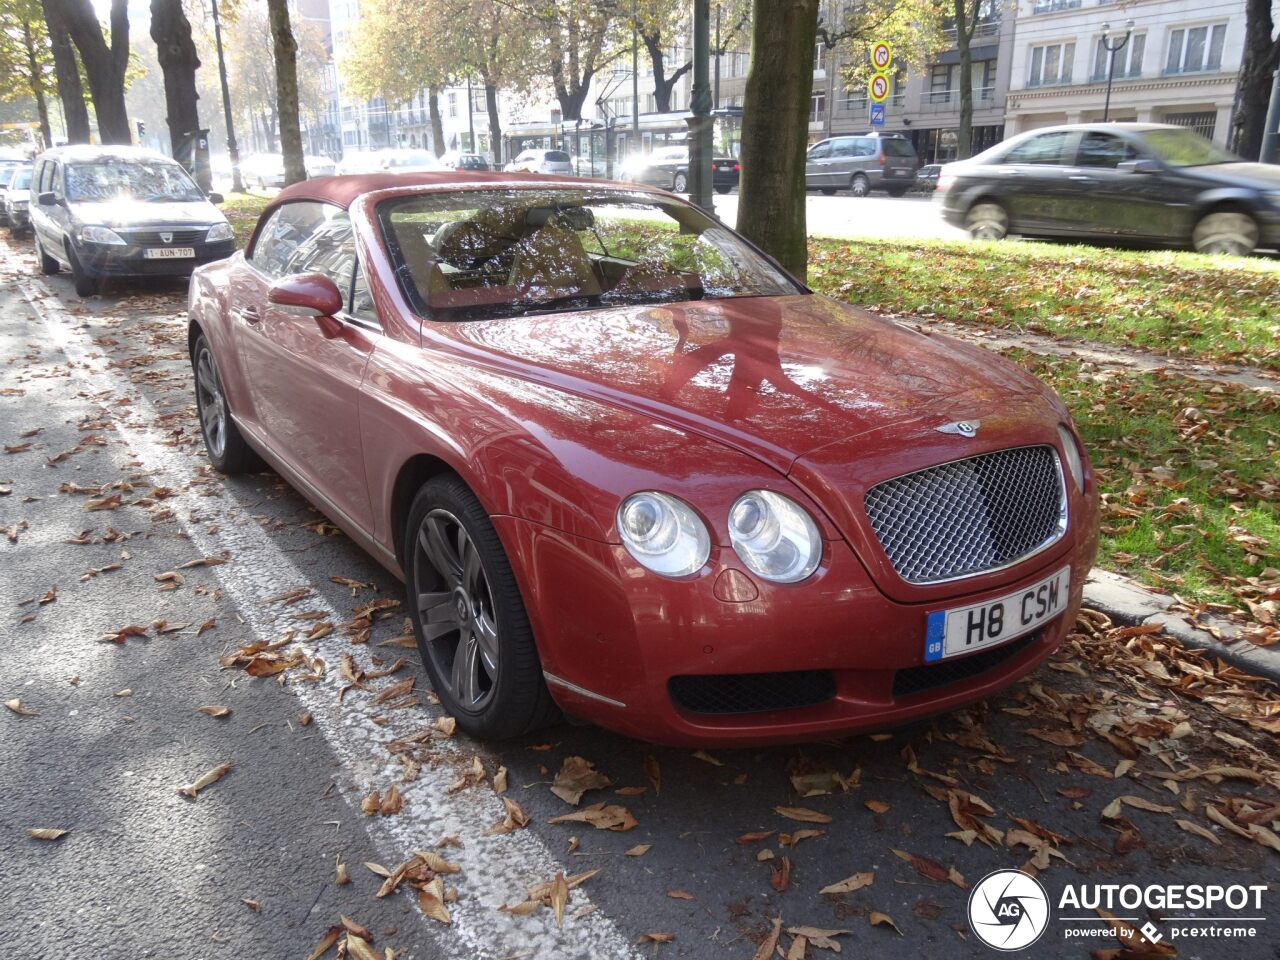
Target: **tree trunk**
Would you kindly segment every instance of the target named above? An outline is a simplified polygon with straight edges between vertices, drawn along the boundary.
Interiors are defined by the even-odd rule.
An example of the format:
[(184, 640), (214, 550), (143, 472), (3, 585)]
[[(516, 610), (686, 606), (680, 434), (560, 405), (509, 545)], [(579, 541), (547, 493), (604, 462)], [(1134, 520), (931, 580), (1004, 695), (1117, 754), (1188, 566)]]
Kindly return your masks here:
[(746, 82), (742, 128), (741, 193), (737, 229), (803, 280), (807, 264), (804, 172), (819, 0), (755, 0), (749, 73)]
[(25, 49), (27, 56), (27, 65), (30, 88), (37, 107), (41, 141), (45, 148), (52, 147), (52, 140), (45, 91), (44, 74), (38, 61), (39, 50), (31, 29), (30, 20), (23, 20), (23, 36)]
[(583, 77), (581, 81), (572, 86), (566, 85), (558, 80), (555, 85), (557, 99), (561, 107), (562, 121), (575, 121), (581, 119), (582, 108), (589, 90), (594, 73), (589, 71)]
[(110, 0), (110, 43), (108, 47), (91, 0), (49, 0), (58, 6), (76, 47), (88, 82), (100, 139), (105, 144), (131, 144), (133, 139), (124, 94), (124, 79), (129, 57), (129, 27), (126, 0)]
[(1234, 129), (1230, 138), (1236, 153), (1248, 160), (1257, 160), (1260, 156), (1274, 72), (1280, 64), (1280, 43), (1272, 40), (1274, 26), (1271, 13), (1271, 0), (1246, 0), (1246, 31), (1243, 55), (1233, 112)]
[(297, 76), (297, 44), (292, 32), (287, 0), (267, 0), (270, 21), (273, 38), (280, 142), (284, 161), (286, 185), (306, 180), (305, 165), (299, 119), (299, 100)]
[(159, 64), (163, 73), (166, 109), (172, 155), (189, 170), (194, 170), (194, 147), (199, 128), (196, 71), (201, 65), (191, 34), (191, 28), (183, 9), (182, 0), (151, 0), (151, 36), (156, 44)]
[(446, 152), (442, 120), (439, 102), (439, 87), (431, 86), (428, 92), (428, 104), (431, 129), (432, 149), (438, 158)]
[(73, 144), (90, 142), (90, 127), (78, 63), (62, 10), (57, 0), (42, 0), (42, 7), (50, 38), (58, 92), (66, 127), (67, 141)]
[(972, 120), (973, 114), (971, 41), (980, 4), (975, 2), (971, 18), (967, 0), (953, 0), (959, 59), (960, 111), (957, 135), (957, 160), (968, 159), (972, 153)]
[(488, 118), (491, 150), (495, 166), (500, 166), (502, 162), (501, 122), (498, 110), (498, 100), (497, 87), (493, 82), (485, 81), (485, 95)]
[(671, 111), (671, 94), (676, 84), (683, 75), (692, 69), (692, 61), (688, 61), (669, 76), (665, 73), (665, 56), (663, 52), (661, 34), (646, 34), (642, 32), (640, 36), (650, 57), (653, 75), (655, 106), (656, 112), (665, 113)]

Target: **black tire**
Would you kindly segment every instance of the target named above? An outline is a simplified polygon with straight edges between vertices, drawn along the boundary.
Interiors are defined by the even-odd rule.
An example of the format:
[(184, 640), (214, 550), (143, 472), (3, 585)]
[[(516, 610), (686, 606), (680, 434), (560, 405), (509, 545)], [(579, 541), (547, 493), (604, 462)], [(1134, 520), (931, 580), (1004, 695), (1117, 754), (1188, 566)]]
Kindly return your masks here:
[[(196, 338), (191, 351), (197, 409), (201, 432), (210, 462), (220, 472), (228, 475), (258, 472), (264, 469), (266, 465), (259, 455), (248, 445), (233, 419), (223, 391), (215, 359), (206, 337), (201, 333)], [(202, 362), (207, 363), (202, 369)]]
[[(404, 559), (409, 608), (421, 657), (443, 707), (469, 735), (490, 739), (506, 739), (527, 734), (558, 719), (559, 714), (547, 687), (519, 588), (497, 534), (484, 509), (462, 480), (451, 473), (428, 480), (414, 499), (406, 521)], [(446, 565), (452, 572), (444, 575), (439, 564)]]
[(60, 265), (58, 261), (46, 253), (37, 234), (35, 241), (36, 251), (39, 262), (39, 267), (41, 274), (48, 276), (56, 275), (60, 269)]
[(68, 243), (67, 252), (75, 291), (78, 297), (87, 297), (95, 295), (100, 291), (101, 284), (99, 279), (88, 272), (80, 262), (72, 246)]
[(887, 188), (887, 193), (892, 197), (898, 198), (903, 196), (908, 192), (908, 187), (904, 186), (892, 186)]
[(672, 191), (676, 193), (686, 193), (688, 190), (688, 180), (686, 172), (682, 171), (678, 171), (673, 177), (672, 186)]
[(727, 194), (733, 189), (729, 186), (720, 185), (714, 187), (715, 192), (719, 194)]
[(838, 191), (833, 187), (824, 187), (819, 189), (823, 195), (830, 196), (834, 195)]
[(871, 190), (869, 181), (865, 175), (859, 173), (853, 175), (850, 181), (850, 193), (856, 197), (864, 197), (869, 195)]

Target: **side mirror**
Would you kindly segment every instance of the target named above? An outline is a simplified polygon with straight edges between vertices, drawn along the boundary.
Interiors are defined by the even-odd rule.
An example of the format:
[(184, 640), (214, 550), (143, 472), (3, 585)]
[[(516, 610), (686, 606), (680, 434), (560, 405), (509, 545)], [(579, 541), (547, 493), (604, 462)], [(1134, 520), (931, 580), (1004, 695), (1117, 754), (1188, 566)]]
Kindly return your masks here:
[(208, 199), (212, 204), (219, 205), (223, 203), (225, 199), (223, 195), (217, 192), (210, 192), (208, 195)]
[(56, 205), (58, 202), (53, 192), (42, 192), (37, 195), (37, 202), (39, 205), (46, 206)]
[(1147, 158), (1120, 162), (1117, 166), (1117, 170), (1121, 172), (1139, 174), (1151, 174), (1161, 172), (1161, 166), (1157, 161)]
[(326, 276), (312, 273), (287, 276), (272, 284), (268, 292), (268, 301), (286, 312), (299, 316), (315, 318), (327, 336), (334, 336), (341, 326), (336, 326), (332, 318), (343, 309), (343, 297), (335, 283)]

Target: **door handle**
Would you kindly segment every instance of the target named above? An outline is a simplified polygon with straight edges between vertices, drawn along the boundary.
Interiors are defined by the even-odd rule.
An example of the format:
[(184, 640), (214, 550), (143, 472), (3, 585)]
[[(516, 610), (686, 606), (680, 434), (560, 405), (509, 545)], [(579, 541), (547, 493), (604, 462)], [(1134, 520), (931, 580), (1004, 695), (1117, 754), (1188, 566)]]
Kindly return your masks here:
[(1070, 175), (1069, 179), (1076, 182), (1085, 183), (1095, 183), (1097, 182), (1096, 178), (1089, 176), (1076, 174), (1078, 175)]
[(259, 311), (254, 307), (243, 307), (239, 312), (240, 318), (245, 322), (249, 324), (257, 324), (261, 319)]

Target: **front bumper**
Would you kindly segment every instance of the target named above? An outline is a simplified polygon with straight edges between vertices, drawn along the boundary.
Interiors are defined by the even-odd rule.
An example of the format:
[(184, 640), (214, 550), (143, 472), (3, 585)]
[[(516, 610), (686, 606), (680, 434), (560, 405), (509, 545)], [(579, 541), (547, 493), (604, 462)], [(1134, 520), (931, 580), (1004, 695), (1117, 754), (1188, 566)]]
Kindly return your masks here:
[(187, 245), (196, 253), (192, 258), (152, 259), (146, 256), (147, 247), (138, 245), (107, 245), (77, 242), (75, 246), (76, 254), (88, 274), (97, 277), (137, 276), (186, 276), (199, 266), (231, 256), (235, 251), (235, 240), (228, 240), (211, 243), (202, 241)]
[[(1018, 565), (979, 592), (958, 582), (955, 596), (928, 602), (901, 602), (883, 594), (845, 540), (828, 541), (825, 559), (814, 576), (800, 585), (773, 585), (750, 576), (731, 549), (715, 548), (705, 573), (684, 582), (663, 578), (638, 567), (621, 546), (582, 539), (511, 517), (493, 518), (519, 579), (552, 695), (566, 711), (637, 739), (675, 745), (752, 745), (809, 740), (891, 727), (949, 710), (998, 691), (1038, 666), (1056, 649), (1074, 621), (1097, 546), (1095, 497), (1078, 510), (1066, 535), (1053, 550)], [(1037, 582), (1068, 564), (1072, 572), (1067, 609), (1031, 636), (974, 654), (925, 665), (925, 618), (930, 612), (994, 599)], [(691, 709), (682, 687), (690, 677), (711, 697), (723, 677), (746, 678), (786, 673), (783, 684), (802, 684), (795, 707), (734, 710)], [(753, 586), (736, 594), (725, 578)]]
[(27, 208), (11, 208), (4, 211), (4, 215), (8, 224), (12, 230), (17, 231), (23, 230), (28, 226), (30, 221)]

